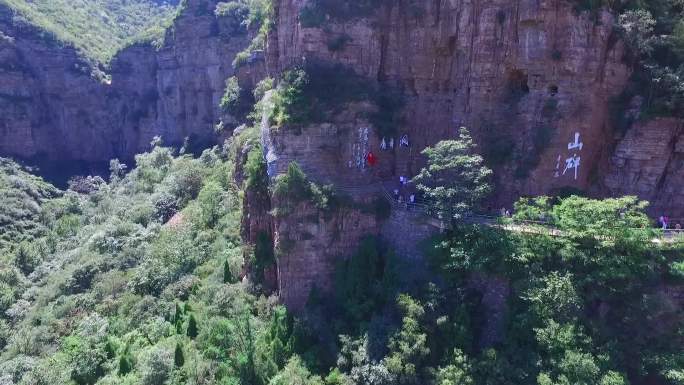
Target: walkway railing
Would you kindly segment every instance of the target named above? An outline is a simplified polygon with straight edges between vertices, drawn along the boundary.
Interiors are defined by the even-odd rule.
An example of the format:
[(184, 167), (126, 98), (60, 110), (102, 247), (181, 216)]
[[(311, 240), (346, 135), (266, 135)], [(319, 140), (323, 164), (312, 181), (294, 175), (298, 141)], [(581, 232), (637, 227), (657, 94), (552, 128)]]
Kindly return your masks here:
[[(521, 220), (489, 213), (482, 213), (472, 212), (463, 218), (464, 222), (502, 228), (503, 230), (541, 234), (546, 234), (552, 236), (562, 236), (563, 232), (559, 229), (554, 227), (552, 223), (545, 221)], [(428, 223), (443, 230), (448, 225), (436, 214), (437, 209), (435, 204), (427, 200), (417, 200), (414, 202), (398, 201), (393, 194), (385, 185), (382, 185), (381, 192), (383, 197), (389, 202), (393, 209), (403, 209), (426, 217), (430, 219)], [(653, 228), (653, 233), (659, 233), (659, 237), (655, 238), (653, 242), (659, 242), (663, 241), (672, 243), (677, 242), (684, 242), (684, 230), (670, 229), (659, 229)], [(642, 228), (632, 230), (648, 230)]]

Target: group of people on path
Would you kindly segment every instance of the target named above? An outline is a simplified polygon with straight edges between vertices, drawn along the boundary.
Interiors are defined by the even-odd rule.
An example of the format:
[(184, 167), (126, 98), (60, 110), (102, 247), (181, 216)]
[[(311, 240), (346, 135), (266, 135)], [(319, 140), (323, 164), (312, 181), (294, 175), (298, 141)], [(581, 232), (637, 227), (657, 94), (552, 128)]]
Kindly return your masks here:
[(396, 202), (398, 202), (400, 205), (406, 203), (406, 210), (411, 210), (416, 204), (416, 193), (414, 189), (410, 184), (410, 182), (408, 178), (404, 176), (399, 176), (399, 186), (393, 190), (393, 196)]
[(658, 226), (664, 230), (673, 229), (677, 231), (678, 232), (682, 230), (682, 226), (680, 223), (676, 223), (673, 228), (669, 217), (665, 215), (661, 215), (658, 219)]

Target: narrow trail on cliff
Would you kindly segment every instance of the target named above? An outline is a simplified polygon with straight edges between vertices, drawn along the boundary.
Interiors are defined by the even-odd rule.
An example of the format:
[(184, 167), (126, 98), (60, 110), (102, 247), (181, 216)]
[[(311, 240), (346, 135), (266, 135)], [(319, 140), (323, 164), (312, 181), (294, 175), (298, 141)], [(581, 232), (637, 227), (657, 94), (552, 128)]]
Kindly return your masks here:
[[(394, 183), (386, 181), (362, 186), (336, 186), (337, 191), (354, 197), (376, 195), (383, 197), (389, 204), (392, 210), (391, 219), (396, 217), (398, 211), (403, 222), (407, 223), (411, 222), (426, 225), (444, 232), (449, 226), (436, 214), (437, 210), (436, 205), (426, 200), (418, 200), (413, 203), (399, 201), (394, 198), (389, 187)], [(529, 234), (546, 235), (554, 237), (568, 236), (563, 231), (555, 227), (547, 221), (539, 221), (521, 220), (499, 215), (492, 215), (491, 213), (473, 212), (463, 218), (463, 223), (490, 227), (512, 232)], [(684, 242), (684, 231), (672, 229), (658, 230), (658, 235), (650, 241), (655, 244)], [(400, 230), (407, 226), (398, 226)], [(408, 230), (400, 233), (408, 234)], [(637, 231), (646, 229), (633, 229)]]

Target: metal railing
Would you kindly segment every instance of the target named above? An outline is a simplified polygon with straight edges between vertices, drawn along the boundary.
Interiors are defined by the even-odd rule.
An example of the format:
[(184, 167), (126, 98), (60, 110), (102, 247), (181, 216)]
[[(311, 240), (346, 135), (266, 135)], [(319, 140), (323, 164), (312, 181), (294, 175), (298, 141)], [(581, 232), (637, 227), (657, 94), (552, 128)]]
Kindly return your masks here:
[[(526, 233), (545, 234), (552, 236), (563, 236), (563, 231), (553, 226), (552, 222), (541, 220), (522, 220), (504, 216), (481, 212), (471, 212), (463, 218), (464, 222), (474, 224), (480, 224), (499, 228), (510, 231), (514, 231)], [(392, 192), (383, 185), (381, 191), (383, 196), (390, 204), (395, 209), (404, 209), (410, 212), (423, 215), (432, 219), (431, 224), (442, 229), (446, 228), (445, 222), (436, 214), (437, 210), (437, 205), (425, 199), (420, 199), (413, 202), (398, 201)], [(678, 229), (636, 228), (634, 230), (650, 230), (659, 235), (652, 241), (680, 242), (684, 242), (684, 229), (680, 230)]]

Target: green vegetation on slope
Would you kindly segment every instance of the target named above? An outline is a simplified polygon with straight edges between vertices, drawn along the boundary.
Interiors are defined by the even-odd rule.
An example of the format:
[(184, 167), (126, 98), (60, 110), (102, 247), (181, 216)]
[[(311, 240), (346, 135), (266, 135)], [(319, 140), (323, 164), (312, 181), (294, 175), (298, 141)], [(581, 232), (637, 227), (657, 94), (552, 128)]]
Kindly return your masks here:
[(46, 31), (62, 42), (72, 44), (87, 56), (101, 63), (107, 63), (119, 49), (137, 39), (155, 40), (162, 37), (165, 28), (172, 21), (178, 1), (173, 0), (33, 0), (0, 0), (0, 4), (7, 6), (15, 12), (14, 22), (32, 24)]
[[(367, 385), (481, 384), (566, 385), (680, 384), (684, 373), (682, 307), (676, 303), (677, 290), (684, 290), (681, 244), (654, 246), (643, 203), (631, 197), (601, 201), (574, 197), (555, 202), (548, 198), (521, 201), (515, 206), (518, 219), (547, 219), (563, 234), (554, 238), (544, 231), (508, 232), (494, 228), (463, 226), (437, 237), (427, 244), (433, 273), (416, 276), (415, 267), (397, 258), (380, 238), (367, 237), (356, 253), (338, 262), (331, 297), (312, 292), (304, 317), (296, 320), (260, 288), (261, 273), (251, 282), (241, 281), (245, 258), (258, 266), (270, 265), (278, 255), (261, 256), (272, 240), (258, 241), (259, 251), (242, 243), (240, 229), (242, 187), (267, 191), (267, 177), (254, 130), (246, 130), (225, 147), (207, 150), (198, 158), (176, 156), (171, 149), (158, 147), (136, 158), (136, 168), (124, 176), (125, 167), (113, 160), (111, 183), (95, 178), (72, 179), (69, 191), (62, 194), (6, 160), (2, 164), (3, 219), (13, 230), (0, 249), (0, 382), (10, 384), (134, 384)], [(304, 174), (293, 165), (267, 193), (317, 201)], [(234, 184), (234, 161), (245, 146), (253, 148), (247, 160), (244, 187)]]
[(12, 245), (28, 240), (29, 241), (38, 236), (44, 235), (46, 230), (40, 220), (43, 210), (42, 206), (44, 202), (59, 195), (58, 190), (39, 178), (33, 176), (10, 160), (0, 158), (0, 230), (0, 255)]

